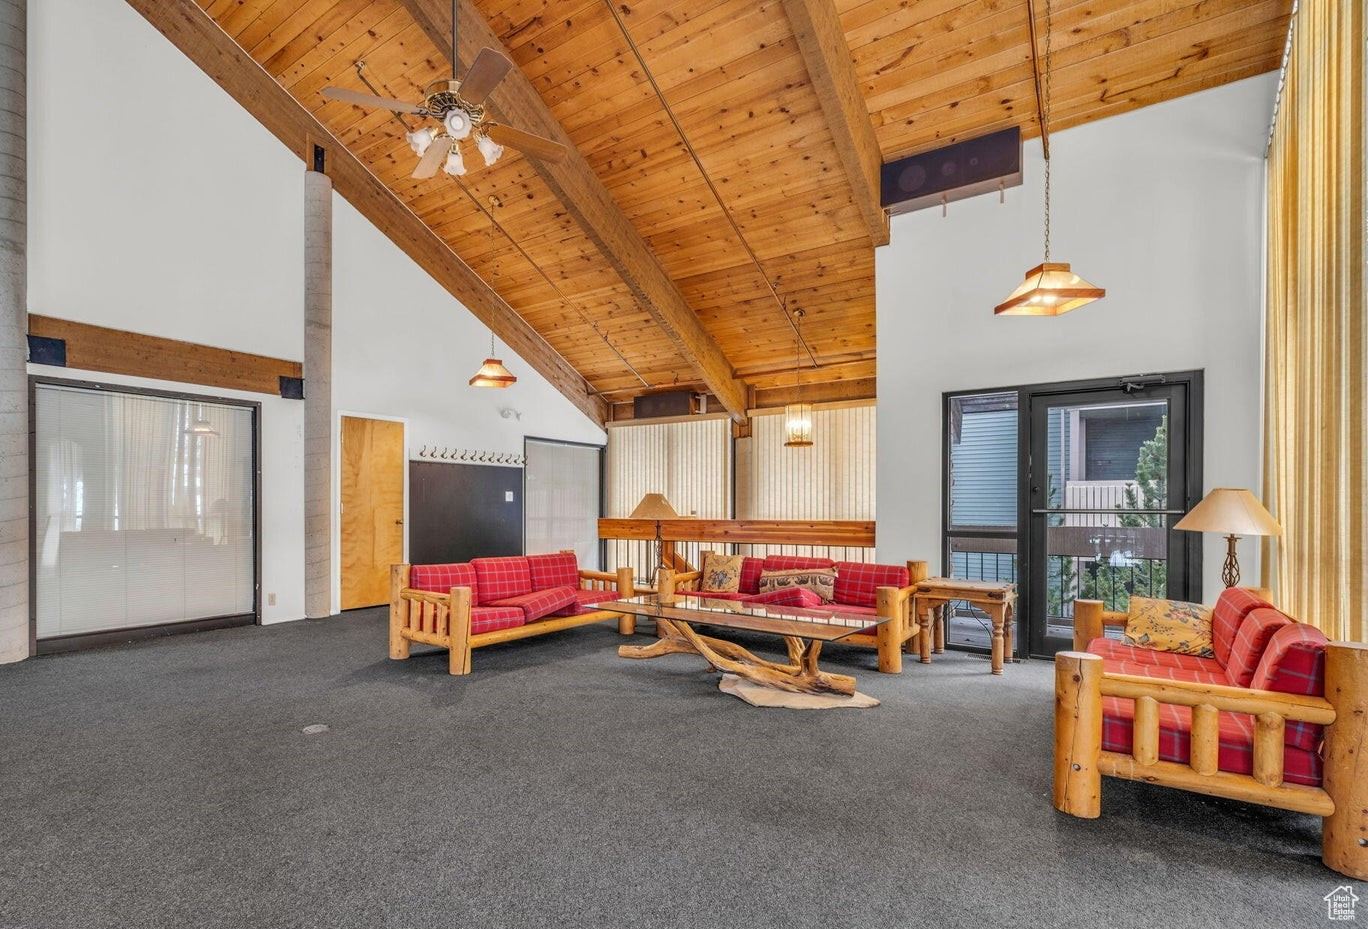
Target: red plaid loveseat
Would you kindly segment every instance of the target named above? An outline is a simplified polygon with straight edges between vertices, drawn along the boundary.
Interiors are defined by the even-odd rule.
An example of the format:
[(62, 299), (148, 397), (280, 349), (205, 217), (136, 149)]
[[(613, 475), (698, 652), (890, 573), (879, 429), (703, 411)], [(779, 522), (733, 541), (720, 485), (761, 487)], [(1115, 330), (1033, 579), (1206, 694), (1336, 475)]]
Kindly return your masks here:
[(1061, 811), (1085, 818), (1100, 816), (1100, 778), (1104, 774), (1325, 816), (1324, 859), (1331, 868), (1368, 879), (1368, 783), (1359, 754), (1368, 750), (1368, 646), (1328, 642), (1318, 629), (1292, 619), (1248, 588), (1227, 588), (1212, 613), (1213, 657), (1206, 658), (1132, 646), (1104, 635), (1106, 626), (1126, 626), (1127, 614), (1105, 611), (1100, 601), (1075, 601), (1074, 650), (1056, 655), (1055, 805)]
[(450, 674), (469, 674), (472, 648), (537, 635), (610, 619), (617, 621), (622, 635), (634, 632), (634, 617), (594, 609), (598, 603), (633, 596), (632, 568), (622, 567), (614, 574), (579, 569), (574, 552), (474, 559), (469, 563), (392, 566), (389, 647), (391, 659), (406, 659), (413, 641), (449, 649)]
[[(911, 595), (916, 584), (928, 576), (927, 562), (910, 560), (904, 566), (840, 561), (817, 557), (778, 555), (743, 558), (738, 592), (699, 592), (702, 570), (682, 573), (662, 571), (662, 585), (668, 582), (674, 592), (707, 598), (786, 603), (800, 606), (817, 604), (792, 602), (789, 590), (762, 595), (760, 585), (762, 572), (808, 569), (835, 569), (836, 576), (831, 607), (843, 612), (891, 616), (890, 621), (839, 640), (839, 644), (878, 649), (878, 670), (888, 673), (901, 673), (902, 653), (911, 652), (921, 627), (910, 619)], [(700, 563), (706, 560), (709, 552), (700, 554)]]

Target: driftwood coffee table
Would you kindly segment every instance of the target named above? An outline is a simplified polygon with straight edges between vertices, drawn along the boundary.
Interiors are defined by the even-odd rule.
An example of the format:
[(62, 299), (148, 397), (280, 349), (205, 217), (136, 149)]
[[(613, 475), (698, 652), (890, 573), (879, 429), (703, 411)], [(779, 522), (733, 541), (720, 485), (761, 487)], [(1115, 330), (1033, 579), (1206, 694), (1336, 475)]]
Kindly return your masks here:
[[(855, 680), (852, 676), (822, 672), (816, 665), (823, 644), (881, 625), (889, 618), (824, 608), (785, 607), (711, 598), (649, 595), (598, 604), (597, 609), (654, 618), (660, 637), (655, 643), (643, 646), (620, 646), (620, 657), (643, 659), (678, 653), (698, 654), (708, 661), (712, 667), (758, 684), (791, 693), (855, 695)], [(700, 633), (696, 627), (709, 627), (767, 633), (782, 636), (788, 651), (788, 663), (775, 662), (760, 658), (735, 643)]]

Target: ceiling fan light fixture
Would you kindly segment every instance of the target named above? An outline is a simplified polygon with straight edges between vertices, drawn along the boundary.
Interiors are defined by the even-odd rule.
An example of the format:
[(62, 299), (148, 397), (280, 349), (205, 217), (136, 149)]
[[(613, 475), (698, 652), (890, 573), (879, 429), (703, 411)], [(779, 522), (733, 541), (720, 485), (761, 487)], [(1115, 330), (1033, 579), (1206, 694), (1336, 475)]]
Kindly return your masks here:
[(470, 115), (458, 107), (454, 107), (447, 112), (443, 118), (443, 123), (447, 131), (453, 139), (462, 140), (469, 136), (473, 127)]
[(486, 167), (491, 166), (499, 160), (504, 151), (503, 146), (489, 138), (488, 134), (477, 132), (475, 138), (477, 147), (484, 160)]
[(406, 133), (407, 140), (415, 154), (420, 157), (424, 155), (429, 147), (435, 140), (435, 131), (431, 128), (424, 128)]
[(460, 150), (458, 145), (453, 142), (445, 163), (443, 170), (450, 175), (455, 176), (461, 176), (466, 174), (466, 170)]

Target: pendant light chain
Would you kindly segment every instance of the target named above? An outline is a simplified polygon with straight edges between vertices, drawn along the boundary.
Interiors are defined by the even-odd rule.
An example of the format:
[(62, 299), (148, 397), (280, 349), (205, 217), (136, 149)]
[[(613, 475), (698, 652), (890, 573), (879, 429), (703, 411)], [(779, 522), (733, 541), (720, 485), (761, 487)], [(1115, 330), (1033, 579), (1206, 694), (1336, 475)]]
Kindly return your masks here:
[[(1051, 121), (1052, 85), (1052, 0), (1045, 0), (1045, 15), (1044, 62), (1045, 78), (1042, 134), (1047, 138)], [(1051, 166), (1048, 142), (1044, 145), (1045, 175), (1044, 261), (1049, 263), (1050, 257)]]

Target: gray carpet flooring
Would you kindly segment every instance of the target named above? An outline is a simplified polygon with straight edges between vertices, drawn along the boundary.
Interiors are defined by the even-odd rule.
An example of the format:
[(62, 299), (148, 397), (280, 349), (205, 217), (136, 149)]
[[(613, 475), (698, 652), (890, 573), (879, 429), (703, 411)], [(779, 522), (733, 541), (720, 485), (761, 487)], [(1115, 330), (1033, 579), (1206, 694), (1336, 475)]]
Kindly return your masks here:
[(620, 660), (617, 633), (606, 624), (476, 651), (471, 677), (449, 677), (444, 653), (427, 652), (402, 663), (386, 659), (384, 618), (377, 609), (326, 620), (182, 636), (0, 666), (0, 927), (720, 927), (1280, 927), (1326, 925), (1322, 896), (1346, 881), (1320, 865), (1318, 819), (1106, 779), (1102, 819), (1084, 822), (1058, 815), (1050, 805), (1052, 666), (1040, 661), (1020, 663), (995, 680), (981, 657), (949, 652), (929, 668), (912, 662), (899, 677), (875, 674), (873, 652), (830, 647), (823, 666), (857, 675), (862, 690), (884, 701), (873, 710), (761, 710), (721, 693), (696, 657)]

